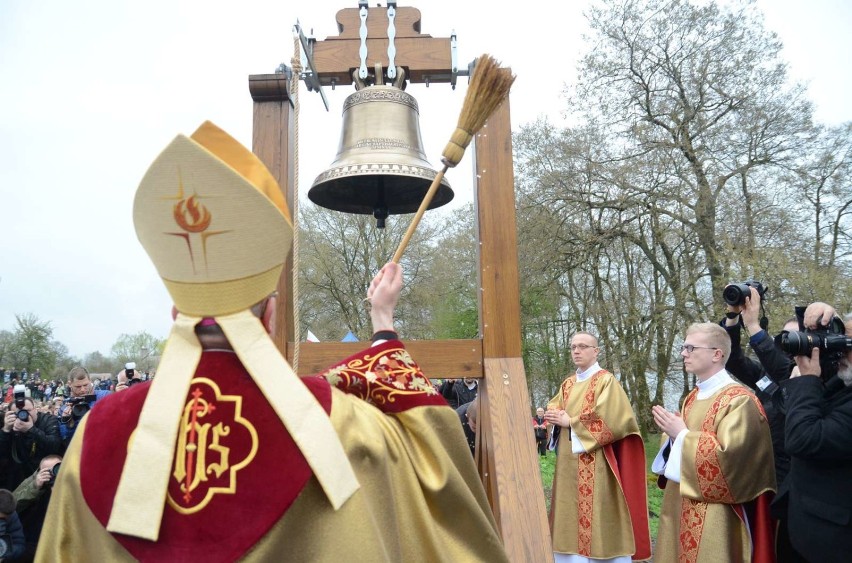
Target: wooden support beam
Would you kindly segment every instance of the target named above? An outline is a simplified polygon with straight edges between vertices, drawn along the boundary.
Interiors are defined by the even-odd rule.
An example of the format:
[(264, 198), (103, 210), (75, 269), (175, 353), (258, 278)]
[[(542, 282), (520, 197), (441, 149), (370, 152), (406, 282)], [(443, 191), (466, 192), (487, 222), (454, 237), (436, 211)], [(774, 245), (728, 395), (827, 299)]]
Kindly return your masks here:
[[(284, 194), (288, 207), (292, 210), (295, 191), (294, 180), (294, 155), (292, 134), (294, 118), (294, 114), (289, 93), (289, 81), (284, 74), (266, 74), (249, 76), (249, 89), (254, 101), (252, 150), (266, 166), (275, 178)], [(286, 343), (298, 339), (294, 332), (294, 300), (292, 279), (293, 265), (292, 252), (284, 265), (283, 272), (278, 284), (279, 300), (281, 304), (276, 311), (276, 330), (271, 336), (282, 354), (286, 349)]]
[(480, 318), (483, 341), (484, 378), (480, 390), (480, 414), (483, 423), (477, 428), (483, 435), (479, 462), (486, 488), (510, 560), (520, 562), (553, 560), (541, 478), (531, 425), (530, 401), (521, 353), (520, 308), (510, 111), (508, 98), (475, 138), (476, 206), (479, 230), (480, 298)]

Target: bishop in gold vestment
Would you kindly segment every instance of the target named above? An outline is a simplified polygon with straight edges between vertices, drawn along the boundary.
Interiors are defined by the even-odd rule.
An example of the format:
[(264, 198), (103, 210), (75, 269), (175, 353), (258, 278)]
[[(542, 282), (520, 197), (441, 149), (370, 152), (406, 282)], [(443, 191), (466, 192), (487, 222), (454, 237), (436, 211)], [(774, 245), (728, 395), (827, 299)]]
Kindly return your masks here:
[(292, 226), (280, 188), (259, 160), (216, 126), (206, 122), (191, 138), (178, 136), (152, 165), (137, 191), (133, 213), (137, 234), (173, 298), (175, 320), (154, 380), (110, 396), (84, 417), (66, 454), (54, 490), (36, 558), (42, 562), (87, 561), (228, 562), (232, 561), (357, 562), (503, 562), (507, 559), (458, 419), (411, 358), (393, 330), (393, 313), (403, 284), (401, 267), (387, 263), (368, 288), (374, 345), (313, 377), (299, 378), (271, 340), (278, 302), (276, 290), (292, 239)]

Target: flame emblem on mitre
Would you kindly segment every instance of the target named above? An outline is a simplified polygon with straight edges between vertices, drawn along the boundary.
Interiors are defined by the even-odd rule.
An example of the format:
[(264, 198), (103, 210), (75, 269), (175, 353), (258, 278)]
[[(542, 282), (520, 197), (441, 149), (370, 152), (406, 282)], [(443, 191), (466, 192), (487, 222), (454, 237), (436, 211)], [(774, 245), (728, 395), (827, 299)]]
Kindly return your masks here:
[(173, 208), (174, 219), (180, 228), (190, 233), (197, 233), (205, 231), (209, 227), (212, 217), (208, 209), (197, 200), (194, 194), (186, 199), (182, 199), (175, 204)]

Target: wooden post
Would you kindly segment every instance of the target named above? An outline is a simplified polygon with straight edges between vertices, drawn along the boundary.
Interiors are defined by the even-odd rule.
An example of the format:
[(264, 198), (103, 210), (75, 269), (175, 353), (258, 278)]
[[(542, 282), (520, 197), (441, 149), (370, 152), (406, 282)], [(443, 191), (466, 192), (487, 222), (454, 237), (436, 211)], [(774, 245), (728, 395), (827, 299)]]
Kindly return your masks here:
[[(249, 90), (254, 101), (252, 150), (264, 163), (278, 182), (290, 210), (294, 209), (293, 202), (297, 190), (294, 184), (294, 165), (293, 128), (294, 120), (293, 105), (289, 92), (289, 80), (285, 74), (266, 74), (249, 76)], [(292, 252), (284, 265), (284, 269), (278, 285), (279, 299), (283, 306), (278, 307), (276, 314), (276, 329), (272, 337), (281, 352), (286, 353), (288, 343), (300, 338), (294, 334), (294, 300), (292, 279), (293, 265)]]
[(521, 353), (521, 330), (513, 165), (509, 100), (507, 99), (475, 137), (476, 205), (479, 233), (480, 319), (483, 342), (484, 381), (480, 391), (481, 430), (488, 437), (481, 441), (480, 468), (507, 551), (512, 561), (552, 561), (553, 557), (539, 465), (531, 423), (530, 401)]

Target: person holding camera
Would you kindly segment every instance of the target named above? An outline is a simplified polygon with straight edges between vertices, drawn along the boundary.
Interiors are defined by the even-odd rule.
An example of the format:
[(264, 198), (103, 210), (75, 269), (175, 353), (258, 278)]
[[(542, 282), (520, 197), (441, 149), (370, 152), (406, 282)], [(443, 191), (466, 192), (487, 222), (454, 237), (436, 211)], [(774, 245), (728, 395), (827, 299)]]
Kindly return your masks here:
[(2, 431), (0, 431), (0, 458), (5, 459), (7, 470), (0, 478), (0, 486), (12, 490), (37, 469), (40, 460), (46, 455), (62, 453), (62, 445), (58, 420), (51, 414), (38, 412), (31, 398), (25, 396), (25, 390), (23, 388), (15, 390), (15, 400), (4, 414)]
[(38, 470), (22, 482), (13, 493), (17, 503), (17, 512), (21, 521), (26, 542), (25, 549), (21, 559), (27, 561), (33, 561), (51, 496), (51, 492), (61, 465), (62, 457), (58, 455), (48, 455), (40, 461)]
[[(730, 291), (726, 293), (726, 304), (728, 312), (722, 326), (727, 330), (731, 340), (731, 353), (725, 366), (728, 372), (753, 390), (762, 403), (770, 425), (774, 451), (777, 483), (782, 482), (789, 468), (789, 458), (784, 449), (784, 414), (778, 401), (772, 401), (779, 388), (778, 383), (789, 378), (795, 364), (791, 357), (780, 348), (780, 342), (783, 332), (773, 339), (761, 325), (760, 312), (765, 291), (758, 282), (748, 282), (756, 285), (747, 286), (748, 293), (738, 293), (736, 299), (729, 299)], [(740, 343), (742, 326), (746, 328), (750, 336), (749, 343), (759, 360), (755, 361), (745, 355)], [(784, 323), (783, 331), (792, 332), (800, 330), (798, 320), (793, 316)]]
[(141, 375), (136, 369), (136, 365), (135, 362), (128, 362), (123, 370), (119, 371), (116, 376), (116, 382), (115, 391), (117, 392), (125, 390), (136, 384), (144, 382)]
[(109, 390), (96, 390), (85, 367), (79, 366), (71, 369), (67, 378), (70, 395), (64, 402), (60, 417), (60, 430), (64, 448), (66, 448), (73, 437), (79, 422), (82, 418), (97, 402), (111, 393)]
[(786, 451), (791, 457), (790, 471), (772, 506), (786, 516), (792, 546), (805, 560), (830, 563), (848, 561), (852, 546), (852, 418), (852, 316), (841, 322), (835, 317), (833, 308), (823, 303), (812, 303), (806, 310), (804, 316), (805, 333), (796, 333), (795, 341), (808, 344), (797, 349), (795, 359), (798, 368), (782, 386), (786, 409), (785, 441)]
[[(795, 364), (790, 354), (783, 351), (780, 346), (784, 332), (794, 332), (799, 330), (799, 321), (795, 316), (786, 321), (781, 332), (774, 338), (770, 337), (761, 320), (761, 311), (766, 290), (760, 282), (750, 281), (743, 284), (732, 284), (726, 287), (723, 295), (728, 312), (722, 322), (731, 339), (731, 354), (725, 366), (728, 372), (753, 390), (763, 406), (768, 420), (773, 449), (776, 480), (779, 488), (789, 471), (790, 457), (786, 450), (784, 441), (785, 415), (779, 384), (789, 378)], [(782, 515), (778, 515), (776, 550), (779, 563), (793, 563), (801, 560), (796, 554), (790, 543), (786, 520)], [(741, 345), (741, 327), (745, 327), (749, 334), (749, 344), (757, 357), (758, 362), (744, 355)]]

